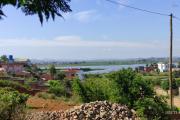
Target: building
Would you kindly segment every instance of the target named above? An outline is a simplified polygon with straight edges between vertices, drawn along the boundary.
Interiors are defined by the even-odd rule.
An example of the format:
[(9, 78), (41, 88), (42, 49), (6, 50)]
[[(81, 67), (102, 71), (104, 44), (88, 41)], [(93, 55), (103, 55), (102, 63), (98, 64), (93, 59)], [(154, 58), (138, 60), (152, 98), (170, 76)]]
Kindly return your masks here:
[(11, 55), (10, 55), (6, 62), (0, 62), (0, 71), (3, 72), (15, 74), (18, 73), (18, 74), (23, 73), (24, 75), (25, 68), (26, 66), (31, 64), (29, 59), (18, 60), (14, 60), (13, 56)]
[(167, 72), (168, 70), (168, 64), (160, 63), (158, 63), (158, 68), (160, 72)]
[(83, 74), (82, 70), (75, 68), (68, 68), (70, 69), (66, 69), (62, 71), (64, 72), (66, 77), (64, 78), (71, 80), (77, 77), (81, 80), (84, 78), (83, 75)]

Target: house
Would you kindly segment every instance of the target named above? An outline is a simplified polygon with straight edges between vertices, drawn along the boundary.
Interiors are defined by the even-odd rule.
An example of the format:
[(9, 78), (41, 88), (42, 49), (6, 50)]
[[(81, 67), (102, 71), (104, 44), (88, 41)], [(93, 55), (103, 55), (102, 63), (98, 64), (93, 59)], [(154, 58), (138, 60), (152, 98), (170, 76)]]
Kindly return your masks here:
[(81, 80), (84, 78), (83, 75), (82, 70), (75, 68), (68, 68), (70, 69), (66, 69), (62, 71), (64, 72), (66, 77), (64, 78), (71, 80), (77, 77)]
[(52, 80), (53, 80), (53, 77), (49, 74), (47, 73), (45, 73), (41, 75), (40, 78), (45, 81)]
[(168, 64), (162, 63), (158, 63), (158, 68), (160, 72), (167, 72), (168, 70)]
[(6, 62), (0, 62), (0, 71), (4, 71), (3, 72), (15, 74), (18, 73), (18, 74), (23, 73), (24, 74), (25, 69), (26, 65), (30, 65), (31, 64), (29, 59), (25, 59), (21, 60), (19, 59), (15, 60), (12, 55), (10, 55)]

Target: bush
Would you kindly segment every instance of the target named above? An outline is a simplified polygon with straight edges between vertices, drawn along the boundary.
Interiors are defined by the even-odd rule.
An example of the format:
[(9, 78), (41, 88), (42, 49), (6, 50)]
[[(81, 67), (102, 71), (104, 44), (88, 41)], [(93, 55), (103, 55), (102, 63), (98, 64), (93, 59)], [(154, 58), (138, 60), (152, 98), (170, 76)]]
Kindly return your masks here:
[(168, 120), (168, 116), (165, 114), (169, 109), (170, 111), (170, 109), (166, 103), (165, 105), (165, 101), (163, 97), (154, 96), (156, 97), (152, 98), (149, 98), (147, 97), (143, 99), (139, 99), (139, 100), (135, 102), (135, 108), (138, 115), (141, 119), (145, 119), (146, 120), (148, 118), (150, 120), (159, 120), (163, 119), (164, 120)]
[(11, 91), (8, 89), (6, 89), (0, 88), (0, 118), (3, 120), (19, 119), (17, 118), (20, 117), (21, 114), (25, 106), (25, 104), (28, 98), (28, 95), (24, 94), (20, 94), (19, 92), (15, 91)]
[(176, 83), (179, 88), (180, 86), (180, 78), (176, 78), (175, 81), (176, 79)]
[(80, 81), (80, 80), (76, 78), (77, 79), (74, 79), (72, 83), (73, 97), (76, 96), (77, 96), (76, 99), (77, 101), (82, 102), (86, 102), (87, 101), (86, 98), (87, 100), (86, 92), (84, 87)]
[(23, 90), (24, 91), (28, 91), (29, 88), (28, 87), (21, 84), (20, 83), (8, 80), (0, 80), (0, 87), (10, 87), (14, 89), (19, 91)]
[[(169, 91), (169, 81), (167, 80), (165, 80), (161, 82), (161, 88), (162, 88), (167, 91), (168, 89)], [(173, 80), (172, 85), (172, 89), (177, 89), (178, 88), (178, 84), (177, 81)]]
[(48, 80), (49, 88), (49, 92), (54, 94), (58, 96), (66, 95), (65, 94), (65, 89), (63, 85), (60, 81), (54, 80), (50, 80), (49, 82)]
[(39, 98), (48, 99), (56, 99), (56, 96), (53, 94), (48, 93), (44, 92), (40, 92), (36, 94)]
[[(121, 96), (121, 103), (128, 105), (131, 109), (132, 108), (139, 112), (138, 113), (140, 117), (144, 117), (146, 119), (163, 119), (165, 116), (165, 112), (168, 108), (166, 101), (156, 96), (156, 97), (153, 89), (152, 84), (150, 80), (144, 80), (141, 76), (136, 73), (131, 69), (124, 69), (119, 71), (111, 73), (108, 77), (115, 81), (118, 85), (119, 90), (120, 92), (119, 96)], [(148, 106), (151, 106), (152, 111), (150, 110)]]
[(112, 102), (119, 102), (119, 92), (117, 87), (115, 83), (114, 82), (104, 78), (98, 78), (94, 79), (90, 78), (88, 79), (87, 79), (82, 83), (77, 79), (73, 81), (73, 90), (74, 94), (79, 96), (80, 97), (80, 101), (87, 102), (89, 102), (99, 100), (108, 100)]

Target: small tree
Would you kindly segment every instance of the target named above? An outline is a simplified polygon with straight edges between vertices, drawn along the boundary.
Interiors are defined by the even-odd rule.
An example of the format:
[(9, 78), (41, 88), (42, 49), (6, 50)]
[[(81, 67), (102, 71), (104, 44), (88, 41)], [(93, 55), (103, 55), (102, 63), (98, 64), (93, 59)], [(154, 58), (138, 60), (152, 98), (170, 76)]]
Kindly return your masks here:
[(55, 78), (58, 80), (64, 80), (64, 79), (66, 76), (64, 72), (61, 71), (57, 73)]
[(8, 62), (8, 59), (6, 55), (2, 55), (0, 58), (1, 61), (4, 62)]
[(65, 94), (65, 89), (63, 85), (60, 81), (54, 80), (50, 80), (49, 82), (48, 80), (49, 88), (49, 92), (54, 94), (58, 96), (66, 95)]

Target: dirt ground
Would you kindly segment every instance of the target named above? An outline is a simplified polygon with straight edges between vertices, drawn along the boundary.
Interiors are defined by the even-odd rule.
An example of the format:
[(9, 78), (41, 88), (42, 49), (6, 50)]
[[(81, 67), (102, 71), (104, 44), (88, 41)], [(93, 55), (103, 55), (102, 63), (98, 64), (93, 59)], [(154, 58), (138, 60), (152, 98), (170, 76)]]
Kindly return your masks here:
[(56, 100), (44, 99), (36, 97), (30, 97), (27, 102), (27, 106), (29, 107), (29, 110), (34, 112), (37, 111), (63, 111), (71, 108), (77, 105), (75, 105), (75, 104), (63, 102), (64, 101)]
[[(160, 88), (161, 87), (156, 87), (155, 90), (158, 95), (167, 95), (167, 92)], [(174, 100), (174, 105), (178, 107), (179, 109), (180, 107), (180, 94), (179, 96), (175, 96), (173, 100)], [(168, 100), (168, 104), (170, 102), (169, 98)]]

